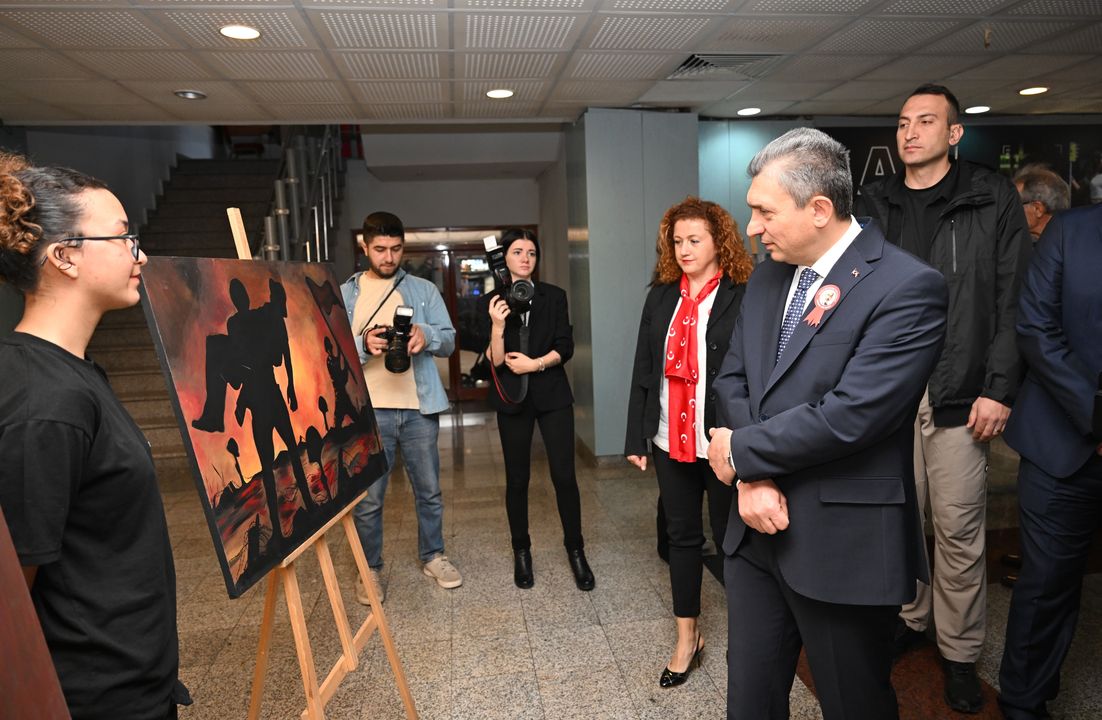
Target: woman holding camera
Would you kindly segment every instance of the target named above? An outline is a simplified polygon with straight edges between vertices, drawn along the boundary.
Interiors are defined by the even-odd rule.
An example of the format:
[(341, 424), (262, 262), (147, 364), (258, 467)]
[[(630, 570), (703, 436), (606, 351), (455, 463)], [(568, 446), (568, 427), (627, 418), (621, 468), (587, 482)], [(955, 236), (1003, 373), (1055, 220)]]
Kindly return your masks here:
[(726, 354), (752, 264), (732, 217), (719, 205), (690, 196), (667, 211), (661, 221), (657, 244), (658, 258), (651, 287), (642, 310), (629, 401), (625, 453), (630, 463), (645, 471), (649, 444), (660, 491), (660, 502), (666, 516), (671, 586), (678, 633), (677, 644), (659, 682), (664, 689), (682, 684), (698, 661), (704, 642), (697, 625), (700, 607), (704, 539), (701, 506), (707, 492), (710, 523), (717, 546), (723, 541), (732, 497), (730, 487), (720, 482), (711, 471), (707, 457), (707, 429), (716, 425), (716, 407), (711, 385)]
[[(506, 468), (506, 506), (514, 554), (514, 582), (520, 589), (532, 588), (534, 579), (528, 523), (528, 490), (531, 468), (531, 447), (534, 429), (537, 422), (546, 448), (551, 479), (554, 486), (568, 560), (578, 588), (588, 592), (596, 583), (584, 555), (581, 527), (580, 500), (574, 465), (575, 454), (573, 396), (562, 365), (572, 357), (574, 348), (566, 295), (560, 287), (536, 281), (531, 303), (519, 303), (502, 296), (501, 288), (486, 296), (484, 313), (480, 313), (482, 336), (490, 338), (486, 353), (494, 369), (494, 384), (487, 399), (496, 412)], [(530, 282), (539, 258), (539, 247), (533, 232), (511, 228), (500, 239), (513, 283)]]

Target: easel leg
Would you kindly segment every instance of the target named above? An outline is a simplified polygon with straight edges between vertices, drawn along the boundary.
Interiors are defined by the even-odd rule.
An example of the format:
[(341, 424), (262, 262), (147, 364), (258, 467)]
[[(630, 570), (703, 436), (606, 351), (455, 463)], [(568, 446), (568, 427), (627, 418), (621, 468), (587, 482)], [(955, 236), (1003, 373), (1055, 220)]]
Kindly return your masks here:
[(279, 574), (272, 571), (265, 592), (265, 600), (260, 631), (256, 665), (255, 667), (248, 720), (259, 720), (266, 671), (267, 667), (274, 617), (279, 588)]
[(306, 697), (308, 720), (324, 720), (323, 711), (302, 602), (294, 566), (293, 564), (275, 570), (282, 576), (291, 624)]
[(358, 570), (372, 603), (372, 612), (378, 614), (377, 626), (403, 702), (408, 720), (417, 720), (418, 717), (413, 698), (408, 686), (407, 681), (380, 602), (353, 519), (350, 514), (346, 514), (342, 520), (342, 526), (348, 539)]
[(318, 556), (323, 578), (330, 601), (341, 642), (346, 671), (350, 672), (356, 669), (358, 662), (358, 652), (354, 646), (352, 634), (336, 575), (335, 570), (326, 537), (322, 535), (315, 544), (315, 550)]

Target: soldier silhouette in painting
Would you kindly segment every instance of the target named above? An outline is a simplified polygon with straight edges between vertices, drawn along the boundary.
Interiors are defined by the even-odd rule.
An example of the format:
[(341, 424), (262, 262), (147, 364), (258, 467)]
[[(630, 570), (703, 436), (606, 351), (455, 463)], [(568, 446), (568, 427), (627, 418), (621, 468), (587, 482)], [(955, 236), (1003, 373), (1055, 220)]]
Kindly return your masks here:
[(330, 338), (326, 337), (323, 342), (326, 353), (326, 366), (334, 387), (335, 399), (333, 411), (333, 428), (338, 429), (342, 426), (344, 417), (349, 417), (354, 424), (359, 421), (359, 416), (348, 392), (347, 385), (350, 378), (350, 369), (347, 361), (342, 354), (334, 346)]
[[(223, 432), (226, 385), (240, 390), (234, 414), (239, 425), (243, 425), (246, 412), (250, 412), (253, 439), (261, 467), (261, 473), (274, 537), (285, 539), (280, 519), (278, 495), (273, 467), (276, 457), (272, 432), (277, 432), (287, 447), (287, 458), (306, 511), (316, 509), (302, 464), (288, 409), (296, 411), (297, 407), (288, 337), (285, 319), (287, 315), (286, 292), (282, 284), (269, 279), (269, 302), (250, 310), (250, 299), (243, 283), (235, 278), (230, 281), (229, 294), (237, 311), (227, 319), (227, 333), (208, 335), (206, 343), (206, 398), (202, 414), (192, 422), (192, 427), (205, 432)], [(283, 365), (287, 378), (286, 403), (275, 377), (275, 368)]]

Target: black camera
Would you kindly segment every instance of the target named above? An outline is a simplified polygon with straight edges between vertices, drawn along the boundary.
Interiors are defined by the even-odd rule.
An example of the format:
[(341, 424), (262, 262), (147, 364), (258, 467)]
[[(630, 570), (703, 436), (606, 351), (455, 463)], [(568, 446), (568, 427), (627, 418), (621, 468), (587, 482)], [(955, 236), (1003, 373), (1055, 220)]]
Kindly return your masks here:
[(487, 261), (495, 281), (495, 286), (500, 292), (512, 313), (524, 313), (529, 311), (531, 307), (531, 301), (535, 293), (535, 284), (528, 279), (513, 280), (505, 260), (505, 252), (494, 236), (486, 236), (483, 241), (486, 251)]
[(377, 325), (371, 329), (384, 328), (384, 332), (380, 335), (388, 342), (384, 354), (384, 365), (387, 370), (393, 373), (404, 373), (410, 368), (411, 361), (408, 349), (412, 326), (412, 318), (414, 311), (411, 306), (403, 305), (396, 308), (392, 326)]

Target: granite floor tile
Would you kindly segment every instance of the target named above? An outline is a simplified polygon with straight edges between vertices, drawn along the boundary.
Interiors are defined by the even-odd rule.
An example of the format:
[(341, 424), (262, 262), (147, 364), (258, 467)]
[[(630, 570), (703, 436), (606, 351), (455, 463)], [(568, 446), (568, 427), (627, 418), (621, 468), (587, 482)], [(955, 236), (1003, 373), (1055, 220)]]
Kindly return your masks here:
[(455, 644), (452, 671), (453, 680), (462, 680), (522, 672), (530, 672), (534, 671), (533, 655), (528, 632), (502, 636), (469, 636)]
[(595, 661), (592, 666), (583, 672), (570, 672), (563, 670), (538, 674), (538, 678), (545, 720), (634, 720), (638, 715), (627, 693), (620, 673), (616, 665), (601, 665)]
[(559, 675), (575, 671), (580, 675), (584, 675), (594, 668), (614, 666), (614, 659), (603, 628), (595, 625), (587, 627), (558, 629), (548, 628), (530, 634), (532, 655), (537, 674)]
[(533, 671), (466, 679), (457, 678), (453, 680), (452, 691), (453, 706), (452, 717), (456, 720), (542, 720), (544, 716), (537, 678)]

